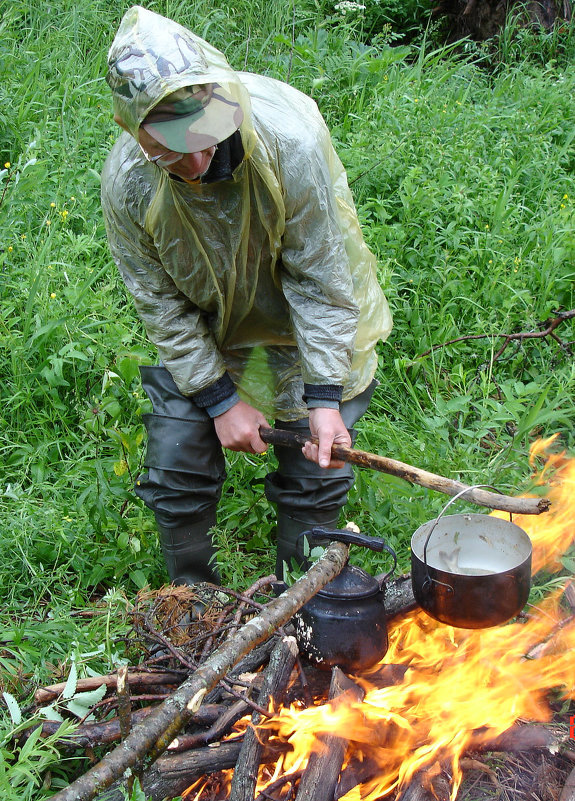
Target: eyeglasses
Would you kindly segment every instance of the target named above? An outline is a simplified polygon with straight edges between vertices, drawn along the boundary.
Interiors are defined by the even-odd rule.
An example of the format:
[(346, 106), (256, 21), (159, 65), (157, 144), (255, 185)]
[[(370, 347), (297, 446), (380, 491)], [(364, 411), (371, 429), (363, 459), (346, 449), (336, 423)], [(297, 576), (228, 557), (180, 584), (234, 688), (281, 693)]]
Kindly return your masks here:
[(171, 151), (154, 156), (150, 155), (140, 143), (140, 148), (148, 161), (164, 168), (169, 167), (183, 158), (185, 154)]

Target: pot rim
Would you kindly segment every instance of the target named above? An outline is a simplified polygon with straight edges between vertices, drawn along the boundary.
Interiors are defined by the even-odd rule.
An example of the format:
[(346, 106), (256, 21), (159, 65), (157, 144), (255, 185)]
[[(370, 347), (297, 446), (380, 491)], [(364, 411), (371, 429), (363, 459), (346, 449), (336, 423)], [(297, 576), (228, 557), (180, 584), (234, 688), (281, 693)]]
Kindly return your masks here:
[[(427, 522), (418, 527), (411, 538), (411, 554), (430, 570), (460, 579), (484, 578), (517, 570), (532, 559), (532, 543), (526, 532), (511, 520), (475, 513), (463, 513), (447, 516)], [(431, 560), (428, 543), (434, 533), (445, 538), (461, 536), (461, 532), (453, 532), (449, 529), (456, 526), (471, 528), (479, 523), (484, 527), (490, 527), (490, 536), (498, 538), (499, 552), (496, 544), (489, 544), (485, 538), (486, 550), (489, 554), (502, 556), (501, 544), (508, 546), (505, 554), (507, 561), (515, 559), (503, 569), (487, 569), (479, 573), (460, 572), (444, 565), (439, 566), (433, 558), (436, 554), (431, 550)], [(463, 536), (460, 543), (457, 538), (452, 544), (460, 550), (466, 545), (476, 544), (470, 539), (466, 542)], [(518, 551), (515, 555), (510, 554), (511, 549)], [(437, 540), (433, 545), (438, 546)]]

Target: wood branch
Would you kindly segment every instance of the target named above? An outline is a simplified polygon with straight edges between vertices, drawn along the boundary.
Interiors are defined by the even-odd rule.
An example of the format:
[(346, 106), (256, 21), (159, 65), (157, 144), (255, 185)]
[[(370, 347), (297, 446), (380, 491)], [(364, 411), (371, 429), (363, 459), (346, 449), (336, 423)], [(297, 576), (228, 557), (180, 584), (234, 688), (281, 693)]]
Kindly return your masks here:
[[(549, 509), (551, 502), (545, 498), (526, 498), (512, 497), (471, 487), (461, 482), (438, 475), (390, 458), (335, 444), (331, 450), (332, 457), (361, 467), (365, 467), (396, 476), (410, 483), (419, 485), (448, 495), (452, 497), (461, 493), (464, 500), (489, 508), (520, 514), (541, 514)], [(260, 428), (260, 436), (263, 442), (297, 448), (301, 448), (307, 441), (318, 442), (315, 438), (279, 429)]]
[[(254, 712), (251, 721), (251, 727), (246, 731), (237, 765), (233, 775), (229, 797), (229, 801), (253, 801), (255, 792), (259, 767), (265, 743), (267, 741), (266, 732), (256, 733), (256, 728), (261, 721), (261, 716)], [(285, 693), (298, 652), (297, 644), (294, 637), (284, 637), (277, 645), (271, 656), (262, 687), (258, 697), (258, 704), (269, 707), (271, 700), (277, 705), (282, 704)]]
[(515, 724), (497, 738), (487, 739), (480, 731), (474, 734), (466, 749), (467, 752), (477, 752), (482, 753), (493, 752), (516, 753), (528, 751), (546, 751), (555, 754), (565, 738), (548, 727), (540, 725), (531, 725)]
[(558, 801), (575, 801), (575, 767), (569, 775), (563, 788), (560, 796)]
[(126, 665), (118, 669), (117, 680), (118, 716), (120, 723), (120, 729), (122, 738), (127, 738), (131, 731), (131, 717), (132, 709), (129, 685), (127, 681), (127, 677), (128, 669)]
[(406, 574), (386, 582), (384, 595), (386, 614), (388, 621), (395, 617), (399, 617), (417, 608), (418, 605), (413, 594), (413, 592), (410, 574)]
[[(138, 687), (153, 687), (168, 684), (166, 685), (178, 686), (187, 674), (186, 672), (177, 671), (147, 672), (138, 671), (132, 672), (128, 671), (127, 682), (132, 689)], [(76, 688), (78, 692), (84, 692), (96, 689), (104, 684), (110, 690), (115, 690), (117, 683), (117, 672), (109, 675), (91, 677), (78, 680)], [(51, 703), (62, 694), (67, 682), (57, 684), (37, 689), (34, 695), (35, 701), (38, 706)]]
[(234, 724), (248, 713), (250, 707), (246, 700), (239, 700), (230, 706), (225, 708), (223, 713), (214, 723), (209, 729), (191, 734), (186, 734), (178, 735), (167, 748), (168, 753), (176, 753), (189, 750), (201, 746), (216, 742), (228, 733)]
[[(57, 747), (66, 750), (74, 750), (80, 748), (91, 748), (113, 744), (121, 739), (120, 722), (118, 716), (102, 722), (94, 723), (84, 723), (79, 726), (70, 734), (56, 743)], [(228, 706), (220, 704), (206, 704), (201, 706), (190, 722), (200, 726), (209, 726), (215, 728), (218, 722), (226, 713)], [(61, 722), (53, 721), (44, 721), (41, 725), (41, 737), (53, 736), (61, 726)], [(132, 711), (131, 718), (132, 727), (154, 712), (154, 707), (147, 707)], [(23, 740), (27, 738), (38, 727), (34, 726), (22, 733)], [(245, 710), (249, 709), (247, 703), (245, 703)]]
[[(502, 345), (490, 361), (490, 365), (500, 357), (510, 342), (515, 340), (536, 339), (552, 336), (556, 328), (563, 322), (570, 319), (575, 318), (575, 310), (559, 313), (556, 317), (548, 319), (541, 324), (546, 328), (537, 332), (520, 332), (512, 334), (499, 333), (491, 334), (475, 334), (463, 335), (436, 345), (415, 357), (414, 362), (424, 358), (437, 350), (460, 342), (477, 340), (482, 339), (503, 339), (504, 341)], [(560, 341), (561, 346), (565, 345)]]
[(396, 798), (396, 801), (450, 801), (451, 791), (450, 781), (447, 778), (439, 762), (437, 762), (415, 773), (408, 785), (402, 789)]
[[(317, 736), (318, 749), (311, 753), (306, 767), (300, 781), (296, 801), (331, 801), (333, 800), (349, 739), (333, 734)], [(336, 666), (332, 671), (332, 679), (330, 687), (329, 698), (334, 709), (351, 702), (362, 702), (365, 692), (351, 680)]]
[(247, 622), (221, 646), (165, 701), (141, 724), (135, 727), (121, 746), (108, 753), (100, 762), (66, 788), (52, 796), (53, 801), (90, 801), (100, 792), (129, 771), (139, 770), (146, 758), (152, 762), (159, 757), (200, 706), (205, 695), (246, 653), (269, 637), (273, 631), (286, 622), (318, 591), (340, 573), (347, 561), (348, 549), (344, 543), (331, 543), (320, 558), (295, 584), (269, 603), (259, 614)]
[[(142, 785), (146, 799), (154, 801), (164, 801), (164, 799), (178, 797), (198, 779), (213, 773), (233, 768), (237, 763), (241, 747), (241, 740), (229, 740), (219, 744), (217, 748), (209, 747), (196, 749), (171, 756), (161, 756), (152, 767), (143, 774)], [(290, 750), (289, 746), (280, 746), (268, 743), (264, 749), (263, 762), (274, 763), (283, 754)], [(125, 795), (119, 782), (113, 787), (97, 796), (96, 801), (125, 801)]]

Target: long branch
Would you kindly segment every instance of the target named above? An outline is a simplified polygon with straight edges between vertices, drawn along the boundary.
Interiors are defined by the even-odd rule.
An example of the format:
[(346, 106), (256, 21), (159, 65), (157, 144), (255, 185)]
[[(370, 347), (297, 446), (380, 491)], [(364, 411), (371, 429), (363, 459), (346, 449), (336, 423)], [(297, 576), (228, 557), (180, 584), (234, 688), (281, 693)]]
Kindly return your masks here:
[[(547, 328), (537, 332), (521, 332), (510, 334), (503, 333), (487, 334), (474, 334), (464, 335), (433, 346), (429, 349), (415, 357), (414, 361), (421, 359), (440, 349), (459, 342), (483, 339), (487, 338), (492, 339), (494, 338), (505, 339), (503, 344), (492, 358), (491, 363), (495, 362), (500, 357), (511, 341), (516, 340), (533, 339), (544, 338), (548, 336), (552, 336), (556, 328), (564, 321), (575, 317), (575, 310), (568, 311), (559, 313), (557, 317), (550, 318), (543, 323)], [(565, 345), (560, 340), (559, 342), (563, 346)]]

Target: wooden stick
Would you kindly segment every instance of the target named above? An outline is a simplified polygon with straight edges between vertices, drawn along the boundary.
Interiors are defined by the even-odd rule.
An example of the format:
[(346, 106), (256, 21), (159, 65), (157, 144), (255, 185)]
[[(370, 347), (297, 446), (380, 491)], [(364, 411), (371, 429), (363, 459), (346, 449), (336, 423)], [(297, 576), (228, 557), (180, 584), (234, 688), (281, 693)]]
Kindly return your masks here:
[(100, 762), (66, 788), (52, 796), (53, 801), (91, 801), (95, 796), (129, 771), (138, 771), (147, 757), (151, 762), (158, 758), (199, 708), (207, 692), (248, 652), (271, 635), (273, 631), (285, 623), (319, 590), (340, 573), (347, 561), (348, 549), (343, 543), (333, 542), (324, 552), (318, 561), (292, 586), (281, 595), (270, 602), (258, 615), (248, 621), (230, 638), (140, 725), (134, 728), (126, 740), (103, 758)]
[[(241, 740), (229, 740), (220, 743), (217, 748), (208, 747), (195, 749), (171, 756), (162, 756), (143, 775), (143, 788), (146, 799), (154, 801), (164, 801), (164, 799), (178, 797), (197, 779), (215, 772), (232, 768), (236, 765), (241, 747)], [(125, 801), (125, 794), (119, 781), (111, 788), (97, 797), (97, 801)], [(273, 763), (291, 747), (284, 745), (280, 747), (276, 744), (268, 743), (265, 748), (263, 759), (267, 762)]]
[[(166, 684), (176, 686), (181, 683), (187, 672), (172, 672), (168, 671), (156, 672), (128, 671), (127, 682), (131, 688), (142, 686), (148, 687)], [(117, 685), (117, 673), (108, 675), (91, 677), (77, 680), (77, 692), (83, 692), (93, 690), (105, 684), (108, 689), (115, 689)], [(57, 684), (37, 689), (34, 696), (37, 706), (50, 703), (60, 696), (65, 689), (66, 683), (62, 682)]]
[(559, 801), (575, 801), (575, 767), (569, 775), (560, 795)]
[[(317, 736), (319, 749), (312, 752), (300, 781), (296, 801), (331, 801), (333, 800), (349, 739), (333, 734)], [(332, 679), (330, 687), (329, 696), (334, 708), (351, 701), (362, 701), (364, 696), (363, 690), (344, 674), (337, 666), (332, 669)]]
[[(461, 482), (450, 479), (393, 459), (339, 445), (332, 445), (332, 457), (361, 467), (365, 467), (396, 476), (414, 484), (452, 496), (465, 492), (463, 499), (488, 508), (519, 514), (530, 514), (537, 515), (548, 510), (551, 504), (548, 498), (519, 498), (502, 495), (477, 488), (473, 488)], [(261, 439), (266, 443), (296, 448), (303, 447), (308, 440), (317, 443), (317, 439), (289, 431), (264, 427), (259, 430)]]
[(199, 747), (219, 740), (228, 733), (231, 728), (237, 721), (248, 713), (250, 708), (248, 703), (244, 700), (239, 700), (230, 706), (225, 708), (224, 712), (210, 728), (193, 734), (186, 734), (180, 735), (172, 741), (167, 750), (169, 754), (177, 753)]
[[(229, 801), (253, 801), (255, 792), (259, 767), (264, 747), (267, 732), (256, 733), (256, 728), (261, 721), (261, 716), (254, 712), (251, 720), (252, 726), (246, 731), (237, 764), (233, 775), (229, 797)], [(258, 704), (267, 707), (272, 700), (277, 704), (281, 704), (288, 684), (298, 651), (295, 638), (290, 636), (279, 641), (271, 656), (269, 665), (266, 670), (264, 682), (258, 697)]]

